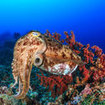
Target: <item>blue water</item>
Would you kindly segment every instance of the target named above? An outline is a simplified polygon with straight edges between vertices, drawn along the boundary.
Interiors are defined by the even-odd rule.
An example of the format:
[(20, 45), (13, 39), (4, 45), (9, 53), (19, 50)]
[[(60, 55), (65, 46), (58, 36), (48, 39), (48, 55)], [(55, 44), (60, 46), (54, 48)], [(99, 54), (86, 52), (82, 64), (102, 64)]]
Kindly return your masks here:
[[(8, 39), (12, 36), (14, 32), (18, 32), (22, 34), (23, 35), (27, 33), (28, 31), (33, 30), (37, 30), (43, 33), (48, 29), (51, 32), (57, 32), (63, 34), (64, 31), (68, 31), (69, 33), (72, 29), (73, 30), (76, 36), (76, 40), (84, 44), (90, 43), (92, 45), (91, 46), (95, 44), (102, 48), (105, 53), (105, 0), (0, 0), (0, 40), (3, 40)], [(8, 35), (5, 35), (5, 33), (8, 33)]]

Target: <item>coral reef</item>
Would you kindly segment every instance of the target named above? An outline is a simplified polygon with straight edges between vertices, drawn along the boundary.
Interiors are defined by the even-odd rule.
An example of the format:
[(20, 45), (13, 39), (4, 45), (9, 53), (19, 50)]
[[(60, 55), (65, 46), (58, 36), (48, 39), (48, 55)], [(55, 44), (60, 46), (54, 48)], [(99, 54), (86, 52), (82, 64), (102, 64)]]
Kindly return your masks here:
[(45, 86), (47, 88), (48, 86), (49, 90), (49, 92), (50, 90), (52, 94), (50, 94), (54, 97), (58, 95), (63, 94), (65, 91), (66, 90), (68, 89), (68, 83), (69, 85), (72, 81), (72, 77), (71, 77), (67, 75), (66, 77), (66, 75), (62, 77), (63, 76), (57, 76), (53, 75), (49, 77), (44, 76), (43, 72), (42, 75), (43, 76), (41, 76), (37, 74), (37, 75), (40, 79), (41, 83), (39, 84)]
[(2, 104), (9, 105), (18, 105), (19, 103), (18, 99), (17, 101), (13, 96), (10, 95), (12, 95), (12, 91), (10, 90), (5, 86), (1, 87), (0, 88), (0, 105), (4, 105)]
[(35, 97), (36, 99), (37, 93), (36, 92), (32, 92), (31, 91), (30, 96), (26, 96), (23, 100), (17, 100), (17, 99), (13, 97), (13, 93), (12, 89), (5, 86), (1, 86), (3, 87), (0, 87), (0, 105), (41, 105), (36, 101)]
[[(60, 35), (56, 33), (55, 32), (52, 36), (51, 33), (47, 30), (46, 34), (50, 36), (51, 36), (57, 40), (62, 43), (66, 43), (72, 50), (80, 56), (81, 56), (82, 60), (84, 61), (84, 65), (79, 66), (79, 67), (76, 71), (74, 75), (75, 76), (71, 75), (75, 78), (72, 79), (74, 80), (72, 84), (76, 89), (77, 87), (78, 94), (79, 93), (83, 95), (84, 91), (86, 93), (86, 97), (88, 95), (92, 96), (90, 94), (95, 88), (97, 82), (98, 83), (100, 84), (99, 88), (105, 81), (105, 54), (102, 53), (102, 49), (101, 49), (97, 46), (96, 45), (90, 48), (90, 46), (88, 43), (87, 46), (82, 45), (82, 44), (75, 41), (75, 37), (73, 32), (72, 31), (70, 36), (67, 32), (64, 32), (66, 36), (66, 39), (63, 39), (63, 42), (62, 39), (59, 37), (62, 35)], [(59, 89), (61, 88), (61, 84), (64, 83), (62, 86), (63, 86), (63, 89), (67, 90), (67, 86), (69, 83), (70, 85), (71, 81), (68, 82), (68, 84), (65, 83), (65, 79), (67, 83), (67, 81), (65, 78), (63, 81), (63, 75), (62, 78), (59, 76), (54, 76), (54, 75), (49, 77), (42, 74), (42, 77), (38, 75), (38, 76), (41, 80), (41, 84), (42, 84), (47, 87), (48, 86), (50, 91), (53, 91), (51, 92), (54, 93), (54, 87), (56, 84), (56, 90), (60, 90), (61, 94), (62, 94), (62, 90)], [(104, 94), (99, 96), (99, 97), (103, 96), (103, 103), (105, 103), (104, 100), (105, 102), (105, 93), (103, 92), (101, 93)], [(81, 89), (84, 87), (85, 86), (84, 90), (83, 90), (79, 90), (78, 88), (81, 87)], [(59, 91), (56, 91), (56, 95), (60, 95)], [(92, 90), (88, 87), (91, 87), (93, 90)], [(103, 90), (105, 90), (105, 87), (103, 87)], [(96, 100), (96, 97), (94, 97), (94, 100)], [(90, 84), (92, 85), (89, 86), (89, 84)], [(68, 99), (71, 100), (71, 98)], [(63, 102), (59, 103), (62, 104), (62, 103)], [(59, 81), (60, 81), (62, 82), (58, 82)], [(93, 86), (94, 84), (95, 86)], [(53, 95), (52, 93), (52, 97)], [(62, 79), (59, 79), (60, 78)]]
[[(7, 105), (74, 105), (72, 104), (77, 105), (75, 104), (82, 105), (104, 105), (105, 103), (105, 55), (102, 51), (102, 49), (97, 46), (96, 45), (91, 47), (89, 44), (85, 45), (83, 45), (75, 40), (75, 36), (73, 32), (72, 31), (70, 36), (68, 32), (64, 32), (65, 36), (65, 39), (62, 39), (60, 34), (56, 33), (56, 32), (52, 34), (47, 30), (48, 31), (44, 34), (48, 37), (52, 38), (58, 42), (58, 43), (67, 45), (67, 46), (74, 51), (77, 55), (81, 57), (81, 58), (84, 63), (79, 65), (79, 67), (70, 75), (57, 75), (51, 74), (40, 69), (36, 67), (33, 67), (31, 74), (30, 84), (32, 89), (27, 94), (25, 98), (20, 100), (16, 100), (13, 96), (14, 94), (18, 92), (18, 88), (17, 84), (16, 87), (12, 89), (10, 88), (13, 82), (14, 82), (12, 74), (11, 64), (13, 51), (14, 42), (13, 41), (9, 41), (5, 42), (4, 46), (0, 46), (0, 55), (1, 53), (0, 60), (0, 105), (4, 104)], [(15, 42), (16, 41), (17, 40), (17, 36), (16, 38)], [(5, 52), (9, 52), (8, 54)]]
[(13, 77), (11, 73), (12, 73), (11, 67), (10, 66), (0, 65), (0, 86), (7, 86), (13, 82)]

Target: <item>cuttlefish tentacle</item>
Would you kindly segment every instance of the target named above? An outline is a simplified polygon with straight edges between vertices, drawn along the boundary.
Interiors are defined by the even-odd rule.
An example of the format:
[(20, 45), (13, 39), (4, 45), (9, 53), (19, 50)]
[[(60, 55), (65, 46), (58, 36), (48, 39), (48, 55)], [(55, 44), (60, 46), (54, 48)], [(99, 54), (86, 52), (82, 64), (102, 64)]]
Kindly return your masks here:
[[(29, 63), (30, 62), (26, 60), (26, 62), (24, 66), (23, 64), (24, 67), (20, 73), (19, 76), (20, 80), (21, 78), (20, 82), (22, 86), (22, 88), (20, 85), (19, 90), (20, 90), (18, 94), (15, 96), (13, 96), (17, 98), (17, 99), (21, 98), (21, 99), (25, 97), (27, 92), (28, 92), (30, 84), (30, 77), (32, 66), (31, 62)], [(28, 63), (27, 64), (27, 62), (28, 62)]]
[(68, 75), (75, 71), (78, 66), (78, 65), (82, 63), (81, 57), (80, 57), (71, 50), (68, 46), (64, 45), (61, 44), (57, 42), (51, 38), (47, 37), (48, 36), (41, 35), (41, 33), (33, 31), (23, 37), (18, 40), (15, 46), (14, 51), (14, 59), (12, 64), (13, 72), (13, 76), (15, 80), (14, 87), (17, 83), (19, 78), (19, 92), (17, 95), (13, 96), (18, 99), (23, 99), (28, 91), (30, 86), (30, 78), (32, 67), (32, 65), (36, 65), (35, 66), (40, 68), (48, 72), (59, 75)]

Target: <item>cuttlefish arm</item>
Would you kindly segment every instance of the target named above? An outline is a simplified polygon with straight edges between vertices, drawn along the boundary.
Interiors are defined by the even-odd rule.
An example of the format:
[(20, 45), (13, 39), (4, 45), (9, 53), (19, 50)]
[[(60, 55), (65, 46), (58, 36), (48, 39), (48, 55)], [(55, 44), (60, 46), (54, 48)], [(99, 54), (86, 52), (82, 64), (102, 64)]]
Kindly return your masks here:
[(39, 57), (46, 49), (46, 44), (43, 39), (36, 37), (41, 35), (40, 34), (39, 32), (31, 32), (29, 33), (25, 36), (19, 39), (16, 44), (14, 48), (14, 56), (12, 64), (12, 68), (13, 70), (12, 72), (15, 82), (12, 87), (14, 87), (18, 82), (19, 79), (19, 92), (17, 95), (13, 96), (18, 99), (21, 99), (25, 97), (27, 92), (28, 92), (30, 85), (30, 76), (32, 68), (33, 62), (34, 64), (35, 57)]
[[(27, 93), (30, 85), (30, 77), (32, 66), (31, 62), (29, 62), (29, 57), (27, 57), (27, 53), (25, 57), (24, 55), (24, 63), (19, 72), (19, 93), (13, 97), (16, 97), (18, 99), (26, 96), (26, 91)], [(27, 64), (27, 62), (28, 62), (28, 63)]]

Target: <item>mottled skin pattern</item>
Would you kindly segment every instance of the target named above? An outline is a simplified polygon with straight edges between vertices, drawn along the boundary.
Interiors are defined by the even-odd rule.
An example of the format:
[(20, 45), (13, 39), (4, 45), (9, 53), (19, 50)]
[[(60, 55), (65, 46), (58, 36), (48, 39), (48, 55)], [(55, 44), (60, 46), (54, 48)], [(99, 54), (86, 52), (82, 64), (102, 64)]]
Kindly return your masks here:
[(59, 65), (65, 67), (63, 66), (68, 67), (71, 69), (66, 73), (70, 74), (73, 69), (77, 67), (76, 65), (78, 65), (82, 63), (82, 61), (80, 57), (71, 50), (68, 46), (60, 44), (60, 43), (49, 37), (45, 35), (43, 35), (39, 32), (31, 31), (33, 32), (30, 32), (26, 35), (18, 40), (14, 48), (14, 58), (12, 64), (13, 74), (13, 78), (14, 76), (15, 81), (14, 85), (11, 87), (14, 87), (18, 82), (19, 79), (19, 92), (17, 95), (13, 96), (18, 99), (23, 99), (28, 91), (30, 87), (30, 76), (32, 68), (32, 64), (33, 65), (51, 73), (61, 75), (65, 75), (65, 70), (64, 69), (56, 70), (51, 70), (48, 68), (53, 68), (54, 66), (58, 64)]

